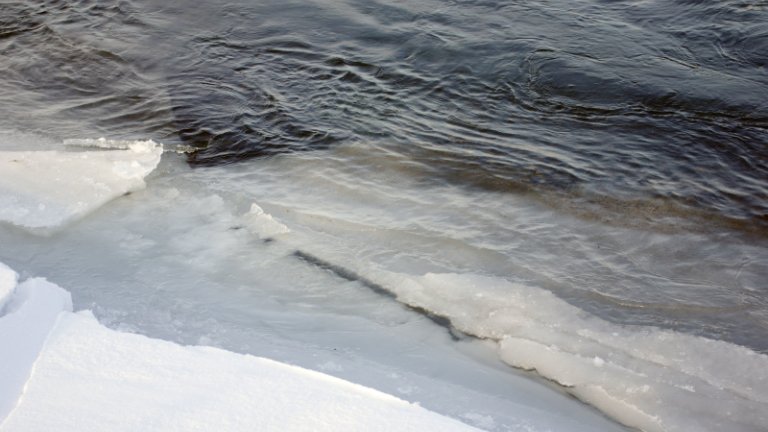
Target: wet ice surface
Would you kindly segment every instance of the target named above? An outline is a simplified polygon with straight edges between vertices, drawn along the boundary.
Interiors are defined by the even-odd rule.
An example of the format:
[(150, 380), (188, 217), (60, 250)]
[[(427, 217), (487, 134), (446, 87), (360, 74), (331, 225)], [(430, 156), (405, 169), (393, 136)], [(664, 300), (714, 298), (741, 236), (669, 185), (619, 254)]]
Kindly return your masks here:
[(116, 199), (83, 219), (43, 236), (7, 224), (0, 228), (0, 259), (21, 272), (23, 278), (39, 275), (72, 288), (75, 309), (92, 308), (100, 320), (111, 327), (186, 344), (204, 344), (267, 357), (338, 376), (418, 403), (427, 408), (490, 430), (531, 430), (561, 428), (577, 430), (622, 430), (600, 414), (555, 390), (517, 373), (497, 361), (492, 345), (468, 338), (456, 342), (445, 328), (356, 282), (346, 280), (293, 256), (296, 246), (276, 218), (268, 218), (250, 202), (218, 193), (204, 185), (213, 180), (185, 167), (181, 159), (168, 153), (159, 169), (147, 179), (149, 189)]
[[(268, 357), (325, 372), (421, 403), (425, 407), (488, 429), (505, 430), (520, 426), (547, 427), (549, 421), (573, 422), (575, 428), (617, 428), (587, 408), (497, 362), (495, 349), (508, 364), (535, 370), (623, 422), (649, 430), (679, 430), (687, 424), (747, 431), (764, 424), (765, 356), (728, 344), (651, 328), (621, 326), (592, 316), (557, 299), (551, 291), (585, 308), (606, 312), (604, 318), (644, 321), (659, 307), (718, 330), (717, 313), (740, 313), (757, 335), (764, 309), (746, 294), (758, 288), (764, 249), (732, 239), (698, 234), (670, 234), (606, 228), (559, 216), (521, 197), (502, 200), (449, 187), (417, 190), (410, 179), (394, 176), (383, 158), (380, 171), (363, 173), (343, 151), (337, 161), (316, 159), (309, 155), (275, 158), (264, 164), (201, 170), (189, 169), (178, 156), (168, 152), (157, 170), (147, 179), (148, 188), (109, 203), (84, 219), (45, 237), (8, 225), (1, 230), (2, 243), (16, 246), (2, 251), (0, 258), (28, 276), (40, 275), (72, 288), (76, 308), (92, 308), (101, 321), (112, 327), (187, 344), (205, 344)], [(738, 267), (737, 287), (717, 284)], [(406, 304), (439, 315), (437, 321), (395, 301), (393, 295)], [(605, 309), (605, 298), (631, 307)], [(687, 330), (684, 324), (659, 322), (672, 329)], [(479, 341), (456, 332), (456, 328), (490, 341)], [(738, 370), (725, 366), (732, 358), (745, 367)], [(671, 290), (678, 284), (699, 291)], [(761, 337), (745, 334), (745, 340), (759, 342)], [(712, 408), (730, 405), (730, 413)], [(744, 296), (729, 296), (736, 287)], [(713, 257), (729, 261), (712, 265)]]

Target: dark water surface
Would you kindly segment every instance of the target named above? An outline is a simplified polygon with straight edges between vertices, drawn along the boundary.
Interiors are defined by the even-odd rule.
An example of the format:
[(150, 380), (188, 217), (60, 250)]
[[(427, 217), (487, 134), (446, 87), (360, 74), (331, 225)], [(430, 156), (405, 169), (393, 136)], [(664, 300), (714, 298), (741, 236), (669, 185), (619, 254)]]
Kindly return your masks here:
[(321, 150), (346, 143), (362, 143), (409, 160), (409, 168), (427, 182), (448, 182), (472, 188), (537, 195), (553, 205), (585, 217), (633, 225), (648, 223), (663, 225), (670, 216), (691, 220), (699, 226), (715, 223), (762, 236), (768, 232), (768, 9), (766, 1), (456, 1), (380, 2), (373, 0), (178, 2), (137, 0), (112, 2), (80, 1), (0, 2), (0, 126), (63, 136), (150, 137), (186, 143), (195, 149), (188, 160), (195, 165), (221, 164), (295, 150)]

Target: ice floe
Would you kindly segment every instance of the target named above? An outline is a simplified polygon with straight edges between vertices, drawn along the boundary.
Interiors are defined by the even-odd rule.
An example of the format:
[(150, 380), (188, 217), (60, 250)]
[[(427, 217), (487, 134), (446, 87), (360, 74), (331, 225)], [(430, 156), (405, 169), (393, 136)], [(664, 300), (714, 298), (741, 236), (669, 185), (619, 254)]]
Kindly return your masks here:
[(144, 179), (159, 163), (163, 149), (161, 145), (151, 141), (110, 141), (102, 139), (69, 141), (68, 147), (84, 147), (84, 151), (43, 150), (39, 151), (0, 151), (0, 220), (19, 226), (36, 229), (47, 229), (54, 228), (86, 215), (112, 199), (145, 187)]

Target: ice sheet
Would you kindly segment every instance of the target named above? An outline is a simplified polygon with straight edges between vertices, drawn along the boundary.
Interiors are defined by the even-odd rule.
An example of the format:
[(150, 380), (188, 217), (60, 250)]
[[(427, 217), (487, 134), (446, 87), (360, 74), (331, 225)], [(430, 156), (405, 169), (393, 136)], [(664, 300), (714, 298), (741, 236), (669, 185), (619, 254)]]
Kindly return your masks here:
[[(670, 305), (671, 317), (683, 321), (692, 315), (675, 315), (679, 305), (716, 309), (721, 305), (759, 318), (762, 309), (724, 298), (721, 286), (735, 276), (746, 294), (761, 287), (765, 254), (759, 247), (709, 237), (603, 229), (544, 212), (539, 207), (508, 197), (492, 199), (441, 189), (415, 193), (413, 188), (386, 187), (380, 194), (351, 187), (371, 178), (326, 183), (332, 170), (280, 162), (191, 171), (180, 161), (164, 158), (162, 172), (144, 193), (125, 198), (51, 238), (34, 237), (34, 244), (18, 230), (0, 230), (4, 242), (16, 246), (4, 259), (26, 274), (44, 274), (73, 288), (83, 307), (92, 307), (108, 323), (185, 343), (212, 343), (232, 350), (268, 356), (322, 370), (421, 403), (438, 412), (502, 432), (518, 421), (504, 416), (532, 399), (490, 406), (462, 387), (446, 390), (445, 382), (464, 382), (489, 373), (474, 363), (455, 363), (429, 375), (441, 384), (416, 385), (412, 376), (387, 382), (379, 369), (362, 367), (361, 358), (390, 361), (401, 378), (410, 371), (402, 347), (415, 347), (411, 357), (422, 356), (441, 366), (453, 353), (423, 347), (433, 335), (389, 308), (390, 299), (373, 296), (366, 287), (376, 285), (396, 293), (400, 301), (445, 315), (462, 330), (496, 342), (506, 363), (534, 370), (615, 418), (646, 430), (765, 430), (766, 357), (737, 345), (649, 327), (612, 325), (557, 298), (575, 287), (629, 297), (631, 305)], [(299, 249), (343, 270), (338, 274), (296, 259)], [(292, 344), (307, 346), (314, 344), (331, 353), (312, 360)], [(659, 294), (670, 292), (692, 297), (672, 304)], [(664, 283), (685, 278), (686, 284), (677, 291)], [(281, 228), (271, 243), (257, 240), (270, 237), (269, 226)], [(406, 342), (391, 344), (378, 334)], [(516, 384), (510, 390), (496, 394), (518, 393)], [(690, 329), (702, 321), (691, 320)]]
[(28, 228), (54, 228), (85, 215), (111, 200), (126, 193), (145, 187), (144, 179), (159, 163), (162, 152), (162, 146), (152, 141), (109, 141), (101, 139), (68, 142), (69, 146), (96, 147), (102, 150), (72, 151), (0, 151), (0, 220)]
[(483, 193), (442, 186), (424, 187), (399, 174), (386, 174), (384, 170), (354, 171), (354, 163), (337, 170), (338, 161), (306, 156), (276, 159), (248, 172), (220, 171), (231, 182), (219, 181), (214, 186), (223, 193), (232, 183), (258, 197), (260, 205), (292, 230), (275, 243), (287, 243), (342, 278), (364, 281), (365, 286), (394, 293), (400, 301), (446, 318), (464, 332), (497, 342), (502, 360), (562, 384), (569, 392), (621, 422), (650, 431), (768, 431), (768, 357), (752, 350), (764, 349), (766, 250), (764, 242), (741, 239), (729, 232), (693, 233), (675, 229), (667, 232), (606, 225), (571, 218), (514, 194)]
[[(625, 430), (601, 416), (597, 411), (498, 362), (490, 344), (468, 339), (453, 343), (448, 332), (391, 300), (291, 256), (288, 239), (294, 232), (274, 236), (274, 242), (260, 241), (247, 224), (252, 199), (235, 205), (221, 197), (193, 193), (205, 189), (194, 183), (173, 181), (174, 187), (168, 187), (168, 178), (159, 175), (148, 186), (148, 190), (120, 200), (53, 236), (30, 236), (19, 230), (0, 231), (0, 243), (14, 245), (15, 251), (5, 259), (23, 274), (43, 274), (72, 290), (76, 308), (93, 308), (100, 321), (106, 325), (184, 344), (209, 344), (237, 352), (262, 356), (322, 372), (415, 402), (430, 410), (481, 428), (500, 432), (549, 430), (618, 432)], [(169, 172), (166, 158), (160, 171)]]
[[(43, 279), (31, 279), (19, 285), (4, 316), (0, 320), (0, 346), (4, 354), (0, 377), (0, 420), (16, 405), (0, 427), (3, 432), (64, 431), (171, 431), (206, 430), (229, 431), (258, 430), (291, 431), (425, 431), (471, 431), (476, 429), (386, 394), (320, 373), (262, 358), (238, 354), (210, 347), (186, 347), (169, 342), (111, 330), (99, 324), (90, 312), (70, 313), (69, 293)], [(0, 268), (0, 283), (16, 278), (6, 266)], [(24, 384), (34, 362), (34, 371), (28, 382)], [(47, 335), (45, 347), (38, 353)], [(17, 404), (22, 385), (23, 395)]]

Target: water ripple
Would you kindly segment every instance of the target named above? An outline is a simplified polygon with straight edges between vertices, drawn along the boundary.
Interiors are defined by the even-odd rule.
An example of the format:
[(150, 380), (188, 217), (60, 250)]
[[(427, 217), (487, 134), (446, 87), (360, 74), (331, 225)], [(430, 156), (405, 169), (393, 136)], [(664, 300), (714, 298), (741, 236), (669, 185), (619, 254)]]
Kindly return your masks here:
[[(768, 6), (763, 2), (733, 2), (537, 1), (510, 4), (494, 1), (428, 1), (417, 4), (388, 4), (371, 0), (332, 2), (234, 0), (224, 5), (200, 4), (193, 8), (152, 0), (136, 0), (107, 5), (91, 0), (73, 2), (2, 3), (0, 34), (1, 101), (8, 107), (23, 101), (25, 110), (11, 109), (6, 117), (8, 125), (79, 137), (83, 122), (97, 134), (124, 137), (142, 135), (183, 142), (195, 150), (188, 158), (195, 165), (230, 163), (287, 152), (328, 149), (338, 145), (365, 143), (412, 160), (431, 181), (455, 183), (465, 187), (570, 198), (577, 215), (593, 211), (585, 202), (631, 202), (661, 200), (734, 227), (747, 227), (754, 232), (768, 232), (768, 78), (765, 73), (768, 44)], [(607, 214), (622, 206), (610, 205), (601, 210)], [(47, 119), (44, 127), (34, 122), (37, 117)]]

